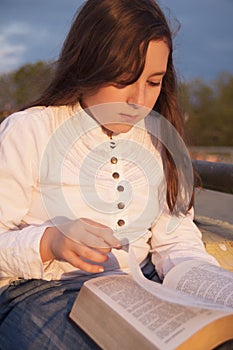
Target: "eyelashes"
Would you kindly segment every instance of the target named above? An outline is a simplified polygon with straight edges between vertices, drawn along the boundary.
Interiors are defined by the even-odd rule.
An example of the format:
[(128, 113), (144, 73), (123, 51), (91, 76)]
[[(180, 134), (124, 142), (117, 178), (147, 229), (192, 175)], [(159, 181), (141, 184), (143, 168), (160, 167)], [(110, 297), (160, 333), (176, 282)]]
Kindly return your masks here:
[(161, 86), (161, 81), (159, 82), (148, 81), (149, 86), (153, 87), (157, 87)]

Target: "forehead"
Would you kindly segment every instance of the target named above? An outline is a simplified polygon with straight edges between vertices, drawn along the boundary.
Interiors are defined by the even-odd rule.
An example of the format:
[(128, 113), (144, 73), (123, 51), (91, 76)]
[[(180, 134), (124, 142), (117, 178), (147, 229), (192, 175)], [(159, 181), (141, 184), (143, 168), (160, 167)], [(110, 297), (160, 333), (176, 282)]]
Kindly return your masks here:
[(153, 73), (163, 72), (166, 72), (167, 65), (169, 53), (169, 49), (167, 43), (163, 40), (159, 40), (161, 41), (151, 41), (148, 46), (146, 57), (145, 66), (144, 71), (148, 71), (148, 74), (151, 70), (153, 75)]

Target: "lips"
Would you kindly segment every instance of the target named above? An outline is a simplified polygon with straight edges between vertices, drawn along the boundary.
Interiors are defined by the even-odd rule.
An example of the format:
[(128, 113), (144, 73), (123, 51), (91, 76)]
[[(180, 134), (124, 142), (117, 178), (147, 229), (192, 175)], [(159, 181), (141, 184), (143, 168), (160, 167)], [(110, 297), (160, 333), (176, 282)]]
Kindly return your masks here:
[(119, 114), (121, 118), (122, 117), (124, 119), (130, 119), (134, 120), (138, 118), (138, 115), (134, 115), (122, 113)]

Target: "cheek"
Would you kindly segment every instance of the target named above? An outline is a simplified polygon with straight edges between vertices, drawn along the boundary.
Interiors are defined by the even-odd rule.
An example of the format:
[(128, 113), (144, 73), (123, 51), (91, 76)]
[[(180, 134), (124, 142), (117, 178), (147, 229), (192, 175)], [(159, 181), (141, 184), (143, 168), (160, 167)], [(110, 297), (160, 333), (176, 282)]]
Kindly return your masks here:
[(124, 89), (119, 89), (113, 86), (110, 86), (100, 89), (96, 96), (99, 102), (100, 103), (104, 103), (119, 102), (123, 102), (125, 93), (123, 90)]
[(154, 92), (149, 95), (147, 100), (146, 103), (146, 107), (150, 108), (154, 108), (153, 107), (155, 104), (160, 94), (161, 89), (159, 90)]
[(114, 95), (108, 89), (102, 88), (97, 93), (86, 98), (86, 103), (88, 107), (96, 105), (99, 105), (111, 102), (113, 102)]
[(108, 103), (121, 102), (122, 101), (120, 97), (116, 94), (112, 93), (108, 94), (104, 94), (102, 95), (98, 98), (98, 102), (99, 104), (101, 103), (106, 104), (104, 103)]

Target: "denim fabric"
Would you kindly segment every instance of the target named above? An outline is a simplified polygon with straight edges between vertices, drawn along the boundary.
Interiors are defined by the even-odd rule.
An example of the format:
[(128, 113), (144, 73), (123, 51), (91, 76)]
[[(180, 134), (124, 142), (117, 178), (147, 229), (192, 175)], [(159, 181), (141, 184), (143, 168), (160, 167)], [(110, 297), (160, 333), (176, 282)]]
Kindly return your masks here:
[[(90, 275), (83, 276), (67, 281), (54, 281), (32, 280), (20, 280), (13, 283), (6, 289), (0, 297), (0, 350), (73, 350), (100, 349), (80, 328), (69, 319), (68, 315), (76, 297), (84, 281), (90, 278)], [(158, 277), (155, 272), (153, 264), (149, 263), (144, 267), (143, 271), (146, 277), (158, 281)], [(100, 276), (94, 274), (93, 278)]]
[(71, 309), (73, 303), (83, 283), (86, 278), (80, 277), (71, 281), (53, 281), (49, 282), (40, 280), (22, 280), (15, 285), (11, 285), (0, 297), (0, 349), (3, 350), (40, 350), (44, 349), (48, 350), (63, 349), (61, 350), (83, 349), (100, 349), (90, 338), (69, 319), (68, 315)]

